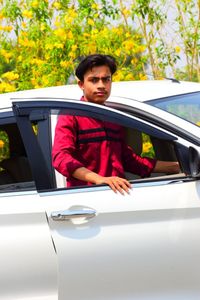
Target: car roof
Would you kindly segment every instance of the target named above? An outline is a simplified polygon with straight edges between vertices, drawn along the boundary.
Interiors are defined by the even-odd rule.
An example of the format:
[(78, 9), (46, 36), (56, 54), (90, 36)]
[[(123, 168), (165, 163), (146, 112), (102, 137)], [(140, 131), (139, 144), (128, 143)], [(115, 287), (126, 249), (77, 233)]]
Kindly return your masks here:
[[(119, 97), (128, 98), (143, 102), (149, 100), (172, 96), (200, 91), (200, 83), (190, 82), (183, 81), (179, 82), (171, 80), (146, 80), (144, 81), (130, 81), (112, 82), (112, 88), (111, 95), (108, 101), (115, 101), (115, 97)], [(75, 99), (80, 99), (82, 95), (82, 91), (77, 84), (73, 84), (69, 85), (66, 85), (35, 89), (2, 94), (0, 94), (0, 109), (11, 107), (13, 100), (17, 100), (21, 101), (25, 100), (34, 98)]]

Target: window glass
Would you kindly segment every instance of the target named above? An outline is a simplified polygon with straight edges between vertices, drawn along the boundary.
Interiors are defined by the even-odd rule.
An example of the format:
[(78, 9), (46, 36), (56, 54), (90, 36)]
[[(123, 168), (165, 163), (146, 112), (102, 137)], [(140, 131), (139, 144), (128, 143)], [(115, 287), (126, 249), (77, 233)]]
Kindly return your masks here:
[(198, 126), (200, 126), (200, 93), (191, 93), (193, 94), (188, 94), (177, 96), (166, 98), (155, 100), (148, 101), (148, 103), (161, 109), (178, 116)]

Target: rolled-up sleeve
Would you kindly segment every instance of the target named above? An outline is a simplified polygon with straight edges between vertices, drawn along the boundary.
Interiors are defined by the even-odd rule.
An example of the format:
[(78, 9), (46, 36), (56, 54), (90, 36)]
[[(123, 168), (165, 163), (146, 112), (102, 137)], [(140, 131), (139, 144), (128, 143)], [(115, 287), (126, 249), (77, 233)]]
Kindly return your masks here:
[(83, 167), (83, 164), (79, 160), (76, 146), (77, 134), (77, 124), (75, 116), (64, 115), (60, 115), (55, 129), (55, 135), (52, 150), (52, 157), (53, 165), (56, 170), (67, 178), (71, 178), (74, 171), (78, 168)]

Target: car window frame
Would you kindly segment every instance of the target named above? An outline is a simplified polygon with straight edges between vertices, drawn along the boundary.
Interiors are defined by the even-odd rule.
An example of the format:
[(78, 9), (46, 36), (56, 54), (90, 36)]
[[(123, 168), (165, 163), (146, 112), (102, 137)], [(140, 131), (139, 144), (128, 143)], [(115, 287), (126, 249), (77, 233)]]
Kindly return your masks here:
[[(97, 104), (79, 101), (80, 100), (64, 99), (52, 99), (48, 100), (43, 98), (31, 99), (26, 98), (21, 101), (13, 101), (13, 111), (21, 134), (24, 141), (27, 153), (29, 157), (37, 190), (41, 192), (44, 192), (56, 189), (55, 184), (55, 177), (51, 175), (52, 165), (50, 168), (49, 162), (44, 158), (48, 156), (50, 159), (51, 151), (51, 141), (46, 139), (44, 133), (42, 138), (38, 139), (34, 133), (31, 125), (31, 121), (44, 118), (45, 123), (44, 128), (50, 135), (50, 128), (49, 119), (44, 117), (47, 112), (49, 115), (51, 110), (66, 110), (67, 113), (74, 115), (85, 115), (105, 120), (106, 117), (111, 122), (116, 122), (126, 127), (135, 128), (139, 127), (140, 130), (146, 131), (151, 135), (158, 136), (161, 138), (174, 142), (177, 140), (177, 136), (168, 132), (164, 129), (160, 129), (157, 125), (152, 124), (145, 120), (140, 119), (136, 116), (105, 106), (100, 106)], [(39, 171), (36, 165), (40, 164)], [(119, 123), (119, 115), (121, 119)], [(43, 146), (47, 143), (47, 147)], [(142, 124), (143, 128), (140, 128)]]

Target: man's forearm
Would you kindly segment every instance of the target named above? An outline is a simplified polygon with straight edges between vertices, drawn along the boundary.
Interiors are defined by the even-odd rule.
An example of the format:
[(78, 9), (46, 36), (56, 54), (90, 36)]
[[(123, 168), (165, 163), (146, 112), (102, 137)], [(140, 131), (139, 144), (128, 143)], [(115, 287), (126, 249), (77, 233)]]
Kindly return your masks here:
[(88, 182), (96, 184), (105, 184), (109, 185), (112, 190), (116, 193), (118, 190), (123, 196), (124, 194), (124, 192), (129, 193), (129, 191), (131, 188), (131, 184), (125, 178), (121, 178), (117, 176), (104, 177), (96, 173), (91, 171), (84, 167), (80, 167), (75, 170), (72, 175), (77, 179)]
[(175, 174), (180, 172), (180, 167), (178, 162), (166, 161), (157, 161), (155, 166), (153, 172), (160, 173)]
[(73, 172), (72, 176), (77, 179), (80, 180), (87, 182), (89, 182), (95, 184), (101, 183), (102, 179), (102, 176), (101, 176), (96, 173), (91, 171), (84, 167), (81, 167), (77, 169)]

